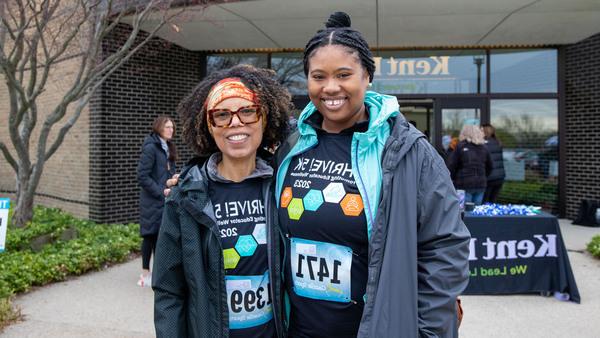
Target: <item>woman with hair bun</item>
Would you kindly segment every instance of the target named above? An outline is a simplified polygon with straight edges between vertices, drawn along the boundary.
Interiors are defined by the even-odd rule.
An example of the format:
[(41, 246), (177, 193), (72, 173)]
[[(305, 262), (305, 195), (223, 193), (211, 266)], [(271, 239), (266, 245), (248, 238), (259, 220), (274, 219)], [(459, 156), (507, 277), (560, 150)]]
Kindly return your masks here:
[(468, 284), (468, 246), (470, 234), (461, 220), (457, 196), (444, 163), (425, 137), (400, 114), (396, 97), (367, 91), (375, 72), (375, 64), (369, 46), (360, 33), (352, 28), (349, 16), (341, 11), (332, 14), (326, 25), (311, 38), (304, 51), (304, 66), (310, 100), (298, 119), (297, 131), (280, 147), (277, 154), (276, 195), (281, 227), (285, 240), (284, 280), (289, 298), (289, 337), (457, 337), (456, 298)]

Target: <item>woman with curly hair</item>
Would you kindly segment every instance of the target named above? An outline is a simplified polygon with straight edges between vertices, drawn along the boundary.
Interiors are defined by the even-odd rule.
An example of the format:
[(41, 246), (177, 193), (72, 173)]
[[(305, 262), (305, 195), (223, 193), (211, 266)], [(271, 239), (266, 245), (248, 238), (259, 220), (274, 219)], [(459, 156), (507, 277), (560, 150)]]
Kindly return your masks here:
[(168, 195), (157, 245), (153, 276), (153, 288), (155, 292), (155, 325), (157, 337), (279, 337), (283, 335), (281, 322), (279, 240), (275, 230), (274, 195), (271, 186), (273, 170), (269, 165), (270, 153), (264, 150), (272, 148), (283, 139), (287, 130), (288, 113), (291, 108), (290, 94), (277, 82), (274, 71), (242, 65), (210, 74), (180, 104), (178, 110), (183, 123), (183, 138), (199, 157), (191, 162), (181, 173), (178, 184)]

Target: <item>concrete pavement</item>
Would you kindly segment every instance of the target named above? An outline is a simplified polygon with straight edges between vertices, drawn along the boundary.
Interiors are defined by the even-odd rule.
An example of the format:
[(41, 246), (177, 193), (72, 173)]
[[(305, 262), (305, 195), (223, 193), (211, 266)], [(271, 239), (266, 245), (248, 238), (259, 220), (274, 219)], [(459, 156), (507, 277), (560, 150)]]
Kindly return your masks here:
[(14, 302), (20, 306), (25, 317), (23, 321), (7, 328), (0, 337), (36, 337), (58, 338), (103, 337), (154, 337), (153, 314), (153, 294), (151, 288), (142, 288), (136, 285), (141, 270), (141, 258), (112, 267), (106, 270), (87, 274), (77, 278), (43, 287), (17, 298)]
[[(0, 336), (4, 338), (17, 337), (153, 337), (153, 297), (151, 289), (138, 287), (136, 283), (141, 265), (140, 258), (102, 271), (92, 273), (67, 281), (43, 287), (17, 298), (15, 303), (21, 307), (26, 319), (7, 328)], [(465, 315), (460, 332), (461, 337), (469, 338), (490, 337), (591, 337), (600, 337), (600, 260), (593, 258), (584, 251), (586, 244), (594, 234), (600, 234), (600, 228), (590, 228), (571, 225), (569, 220), (560, 220), (561, 229), (582, 300), (581, 304), (559, 301), (552, 297), (543, 297), (534, 295), (484, 296), (462, 296)]]

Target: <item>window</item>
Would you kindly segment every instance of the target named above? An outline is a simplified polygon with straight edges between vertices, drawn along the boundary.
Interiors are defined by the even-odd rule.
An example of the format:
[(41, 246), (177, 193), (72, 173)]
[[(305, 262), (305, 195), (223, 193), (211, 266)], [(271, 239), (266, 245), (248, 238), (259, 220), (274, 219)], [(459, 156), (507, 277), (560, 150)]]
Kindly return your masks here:
[(484, 50), (444, 50), (442, 51), (413, 51), (383, 52), (375, 56), (377, 70), (373, 82), (373, 91), (389, 94), (413, 94), (448, 93), (486, 93), (486, 54)]
[(552, 212), (557, 212), (558, 190), (558, 104), (556, 99), (538, 100), (490, 100), (490, 113), (491, 123), (496, 129), (496, 134), (503, 147), (503, 156), (506, 175), (505, 182), (498, 198), (500, 203), (520, 203), (541, 206)]
[(272, 54), (271, 63), (271, 68), (276, 71), (279, 81), (286, 86), (292, 95), (307, 95), (307, 91), (306, 76), (304, 75), (303, 64), (303, 55), (299, 53), (278, 53), (276, 54)]
[(557, 93), (557, 50), (499, 50), (497, 51), (492, 51), (490, 64), (491, 70), (490, 81), (491, 79), (491, 92), (496, 93)]

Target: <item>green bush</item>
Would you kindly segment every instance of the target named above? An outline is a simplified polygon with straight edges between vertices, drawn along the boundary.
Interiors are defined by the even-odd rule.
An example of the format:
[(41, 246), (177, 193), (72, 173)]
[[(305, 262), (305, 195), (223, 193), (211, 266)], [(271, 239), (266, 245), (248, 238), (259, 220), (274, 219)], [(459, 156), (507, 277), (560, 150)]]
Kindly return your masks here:
[(511, 203), (514, 204), (521, 204), (541, 206), (547, 207), (551, 209), (556, 206), (557, 202), (558, 190), (557, 184), (549, 182), (532, 180), (530, 181), (505, 181), (498, 197), (498, 202), (505, 204)]
[(593, 237), (590, 243), (588, 243), (587, 248), (588, 251), (595, 257), (600, 259), (600, 235), (597, 235)]
[[(68, 275), (78, 275), (93, 269), (98, 269), (107, 264), (124, 261), (131, 253), (138, 250), (141, 242), (138, 224), (112, 225), (98, 224), (88, 221), (79, 220), (57, 209), (39, 207), (35, 209), (33, 221), (22, 229), (12, 228), (8, 229), (6, 241), (6, 251), (0, 254), (0, 299), (6, 298), (13, 294), (29, 290), (33, 286), (40, 286), (52, 282), (64, 280)], [(39, 252), (34, 252), (29, 249), (29, 244), (32, 239), (43, 234), (51, 234), (55, 241), (47, 245)], [(62, 230), (73, 226), (77, 231), (79, 237), (66, 241), (61, 241), (59, 236)]]
[(54, 208), (36, 207), (34, 210), (34, 219), (26, 227), (22, 228), (9, 227), (6, 240), (6, 251), (18, 251), (26, 249), (33, 239), (41, 235), (47, 234), (51, 235), (53, 239), (57, 239), (62, 231), (73, 225), (86, 223), (86, 221), (79, 220), (59, 209)]

